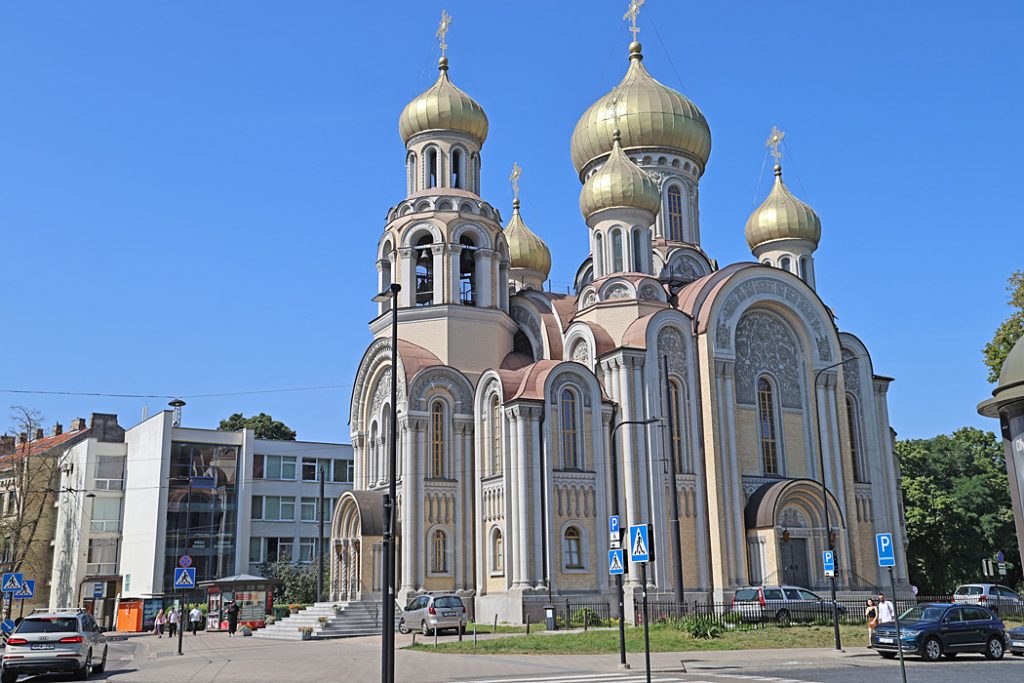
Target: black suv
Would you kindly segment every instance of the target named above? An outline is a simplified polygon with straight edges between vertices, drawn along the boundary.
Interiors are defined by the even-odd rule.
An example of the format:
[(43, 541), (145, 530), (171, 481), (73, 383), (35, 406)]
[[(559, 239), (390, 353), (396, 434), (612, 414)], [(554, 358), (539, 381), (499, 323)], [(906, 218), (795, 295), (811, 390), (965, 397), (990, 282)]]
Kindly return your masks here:
[(916, 654), (930, 661), (936, 661), (941, 657), (952, 658), (962, 652), (983, 653), (988, 659), (1001, 659), (1006, 649), (1005, 627), (1002, 621), (985, 608), (978, 606), (965, 606), (948, 603), (925, 603), (907, 610), (900, 618), (900, 632), (898, 640), (894, 621), (877, 625), (871, 643), (883, 658), (892, 658), (896, 656), (899, 641), (905, 654)]

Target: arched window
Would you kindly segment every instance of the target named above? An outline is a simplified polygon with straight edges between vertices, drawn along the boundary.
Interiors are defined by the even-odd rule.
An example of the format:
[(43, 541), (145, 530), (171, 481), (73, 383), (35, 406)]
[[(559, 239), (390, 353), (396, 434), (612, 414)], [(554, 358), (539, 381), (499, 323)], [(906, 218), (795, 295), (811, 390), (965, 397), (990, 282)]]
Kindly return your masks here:
[(599, 233), (595, 235), (596, 251), (596, 255), (594, 267), (595, 269), (595, 276), (599, 278), (604, 276), (606, 265), (604, 261), (604, 254), (603, 235)]
[(369, 468), (369, 473), (368, 484), (375, 484), (378, 480), (378, 465), (379, 459), (378, 436), (378, 428), (375, 422), (371, 428), (371, 433), (367, 451), (367, 457)]
[(448, 557), (447, 537), (444, 531), (438, 529), (433, 532), (432, 537), (431, 573), (436, 574), (444, 574), (448, 572), (447, 555)]
[(632, 272), (642, 272), (644, 268), (643, 259), (641, 232), (639, 229), (635, 229), (632, 233)]
[(782, 257), (779, 262), (779, 267), (784, 270), (792, 272), (791, 259), (788, 257)]
[(779, 465), (778, 430), (776, 422), (776, 413), (774, 395), (772, 383), (764, 376), (758, 379), (757, 388), (760, 446), (764, 475), (780, 475)]
[(431, 411), (430, 436), (430, 448), (431, 460), (430, 477), (437, 479), (445, 478), (446, 445), (445, 441), (446, 421), (446, 407), (442, 401), (436, 401), (432, 404)]
[(476, 281), (475, 274), (476, 270), (475, 261), (477, 249), (471, 238), (464, 235), (459, 239), (462, 246), (459, 259), (460, 281), (460, 300), (462, 304), (471, 306), (475, 305), (476, 295), (475, 285)]
[(668, 203), (667, 226), (667, 233), (666, 237), (668, 240), (683, 241), (683, 224), (682, 201), (681, 191), (678, 185), (671, 185), (668, 190), (667, 195)]
[(620, 229), (616, 229), (611, 232), (612, 246), (612, 272), (621, 272), (623, 269), (623, 252), (622, 233)]
[(462, 171), (463, 161), (463, 155), (462, 151), (458, 149), (454, 149), (451, 154), (451, 171), (450, 186), (454, 188), (463, 188), (462, 179), (463, 169)]
[(501, 423), (501, 410), (498, 396), (494, 395), (490, 404), (489, 419), (491, 432), (490, 436), (491, 440), (491, 462), (490, 464), (491, 474), (498, 474), (502, 472), (502, 446)]
[(415, 153), (410, 152), (407, 157), (407, 178), (408, 192), (411, 194), (417, 191), (417, 168), (416, 163), (417, 159)]
[[(383, 292), (388, 290), (392, 283), (392, 276), (391, 263), (392, 249), (391, 242), (389, 241), (383, 245), (381, 252), (380, 267), (380, 284), (379, 291)], [(381, 313), (391, 310), (391, 298), (387, 297), (381, 304)]]
[(856, 482), (867, 482), (866, 469), (862, 460), (862, 455), (860, 447), (860, 428), (858, 411), (856, 401), (852, 394), (847, 393), (846, 398), (849, 438), (849, 445), (851, 456), (853, 473)]
[(428, 234), (421, 237), (415, 245), (416, 271), (416, 306), (427, 306), (432, 305), (434, 298), (433, 286), (434, 278), (433, 257), (431, 243), (431, 236)]
[(386, 404), (381, 413), (381, 435), (380, 444), (378, 448), (378, 468), (381, 480), (387, 481), (389, 477), (387, 454), (389, 453), (390, 421), (390, 405)]
[(433, 188), (438, 186), (438, 154), (436, 148), (432, 148), (427, 151), (425, 159), (426, 163), (427, 188)]
[(492, 574), (500, 575), (504, 573), (504, 553), (503, 538), (501, 530), (497, 527), (494, 527), (492, 535), (492, 563), (491, 570)]
[(582, 540), (580, 530), (574, 526), (570, 526), (565, 531), (563, 537), (563, 563), (565, 569), (583, 569)]
[(580, 469), (579, 459), (577, 401), (575, 393), (569, 389), (564, 389), (561, 394), (560, 399), (561, 425), (561, 436), (563, 459), (563, 469)]
[(680, 385), (674, 380), (669, 380), (669, 407), (671, 423), (670, 440), (670, 450), (675, 463), (675, 471), (680, 474), (688, 472), (685, 467), (683, 431), (683, 423), (684, 417), (682, 409), (682, 397)]
[(800, 269), (799, 277), (806, 283), (810, 282), (809, 281), (808, 264), (808, 259), (805, 255), (799, 259)]

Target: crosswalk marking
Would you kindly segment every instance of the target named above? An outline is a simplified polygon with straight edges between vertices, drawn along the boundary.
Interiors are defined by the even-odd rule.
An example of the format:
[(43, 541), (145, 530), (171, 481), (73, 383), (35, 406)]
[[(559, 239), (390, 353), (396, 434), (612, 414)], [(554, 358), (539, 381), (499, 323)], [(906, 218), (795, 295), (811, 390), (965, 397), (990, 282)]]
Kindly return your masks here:
[[(539, 674), (515, 677), (476, 679), (459, 679), (458, 683), (634, 683), (644, 683), (647, 677), (643, 671), (634, 671), (629, 673), (617, 672), (567, 675), (555, 673), (551, 674)], [(651, 672), (652, 683), (722, 683), (722, 679), (742, 681), (757, 681), (771, 683), (814, 683), (810, 681), (785, 678), (727, 673), (716, 673), (704, 672), (700, 674), (664, 673)]]

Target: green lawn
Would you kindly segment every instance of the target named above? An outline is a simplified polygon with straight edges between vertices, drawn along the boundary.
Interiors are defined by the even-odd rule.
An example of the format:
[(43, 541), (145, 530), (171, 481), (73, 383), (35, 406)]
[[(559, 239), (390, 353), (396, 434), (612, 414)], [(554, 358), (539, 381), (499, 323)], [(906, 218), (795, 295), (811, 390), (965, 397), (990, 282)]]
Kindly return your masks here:
[[(691, 638), (686, 632), (672, 626), (657, 624), (650, 628), (651, 651), (660, 652), (711, 650), (771, 649), (786, 648), (825, 648), (834, 646), (833, 631), (830, 626), (796, 626), (788, 628), (770, 628), (741, 632), (729, 631), (714, 639), (708, 640)], [(417, 643), (414, 649), (444, 653), (510, 654), (590, 654), (613, 653), (618, 652), (618, 631), (613, 628), (578, 633), (529, 635), (481, 640), (474, 646), (471, 636), (462, 642), (452, 641), (442, 642), (435, 649), (432, 640)], [(867, 642), (866, 627), (840, 626), (844, 648), (864, 647)], [(627, 651), (636, 653), (643, 651), (643, 629), (629, 627), (626, 631)]]

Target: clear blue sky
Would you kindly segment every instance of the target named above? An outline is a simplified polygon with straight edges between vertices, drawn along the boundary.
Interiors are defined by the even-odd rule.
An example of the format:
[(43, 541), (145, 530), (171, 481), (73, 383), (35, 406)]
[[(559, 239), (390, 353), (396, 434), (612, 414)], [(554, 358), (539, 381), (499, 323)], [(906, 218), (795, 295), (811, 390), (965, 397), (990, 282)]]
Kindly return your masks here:
[[(0, 4), (0, 288), (3, 298), (0, 388), (188, 395), (350, 383), (367, 342), (375, 288), (374, 249), (388, 209), (404, 196), (404, 155), (396, 124), (404, 103), (433, 83), (438, 52), (433, 34), (442, 6), (454, 16), (449, 51), (452, 80), (484, 105), (491, 134), (483, 150), (483, 197), (509, 214), (512, 195), (506, 180), (514, 160), (523, 165), (523, 218), (552, 246), (554, 286), (570, 283), (588, 245), (568, 144), (573, 125), (588, 105), (618, 82), (627, 66), (626, 0), (483, 2), (469, 0), (366, 2), (152, 1), (57, 2), (38, 0)], [(658, 79), (685, 92), (704, 110), (712, 128), (713, 152), (700, 188), (703, 246), (721, 264), (751, 259), (742, 235), (746, 217), (767, 191), (770, 172), (758, 182), (768, 130), (775, 123), (787, 131), (786, 181), (822, 216), (823, 236), (816, 259), (819, 290), (845, 328), (869, 344), (878, 373), (897, 377), (890, 394), (891, 421), (901, 436), (927, 436), (968, 424), (994, 428), (973, 409), (989, 392), (979, 350), (1009, 311), (1003, 286), (1012, 269), (1024, 267), (1021, 198), (1024, 152), (1022, 83), (1024, 4), (1017, 2), (705, 2), (649, 0), (640, 18), (647, 66)], [(269, 412), (312, 440), (347, 440), (348, 388), (188, 400), (186, 424), (209, 427), (231, 412)], [(125, 426), (167, 401), (0, 394), (0, 430), (8, 426), (5, 406), (20, 403), (41, 409), (50, 424), (95, 411), (117, 412)]]

